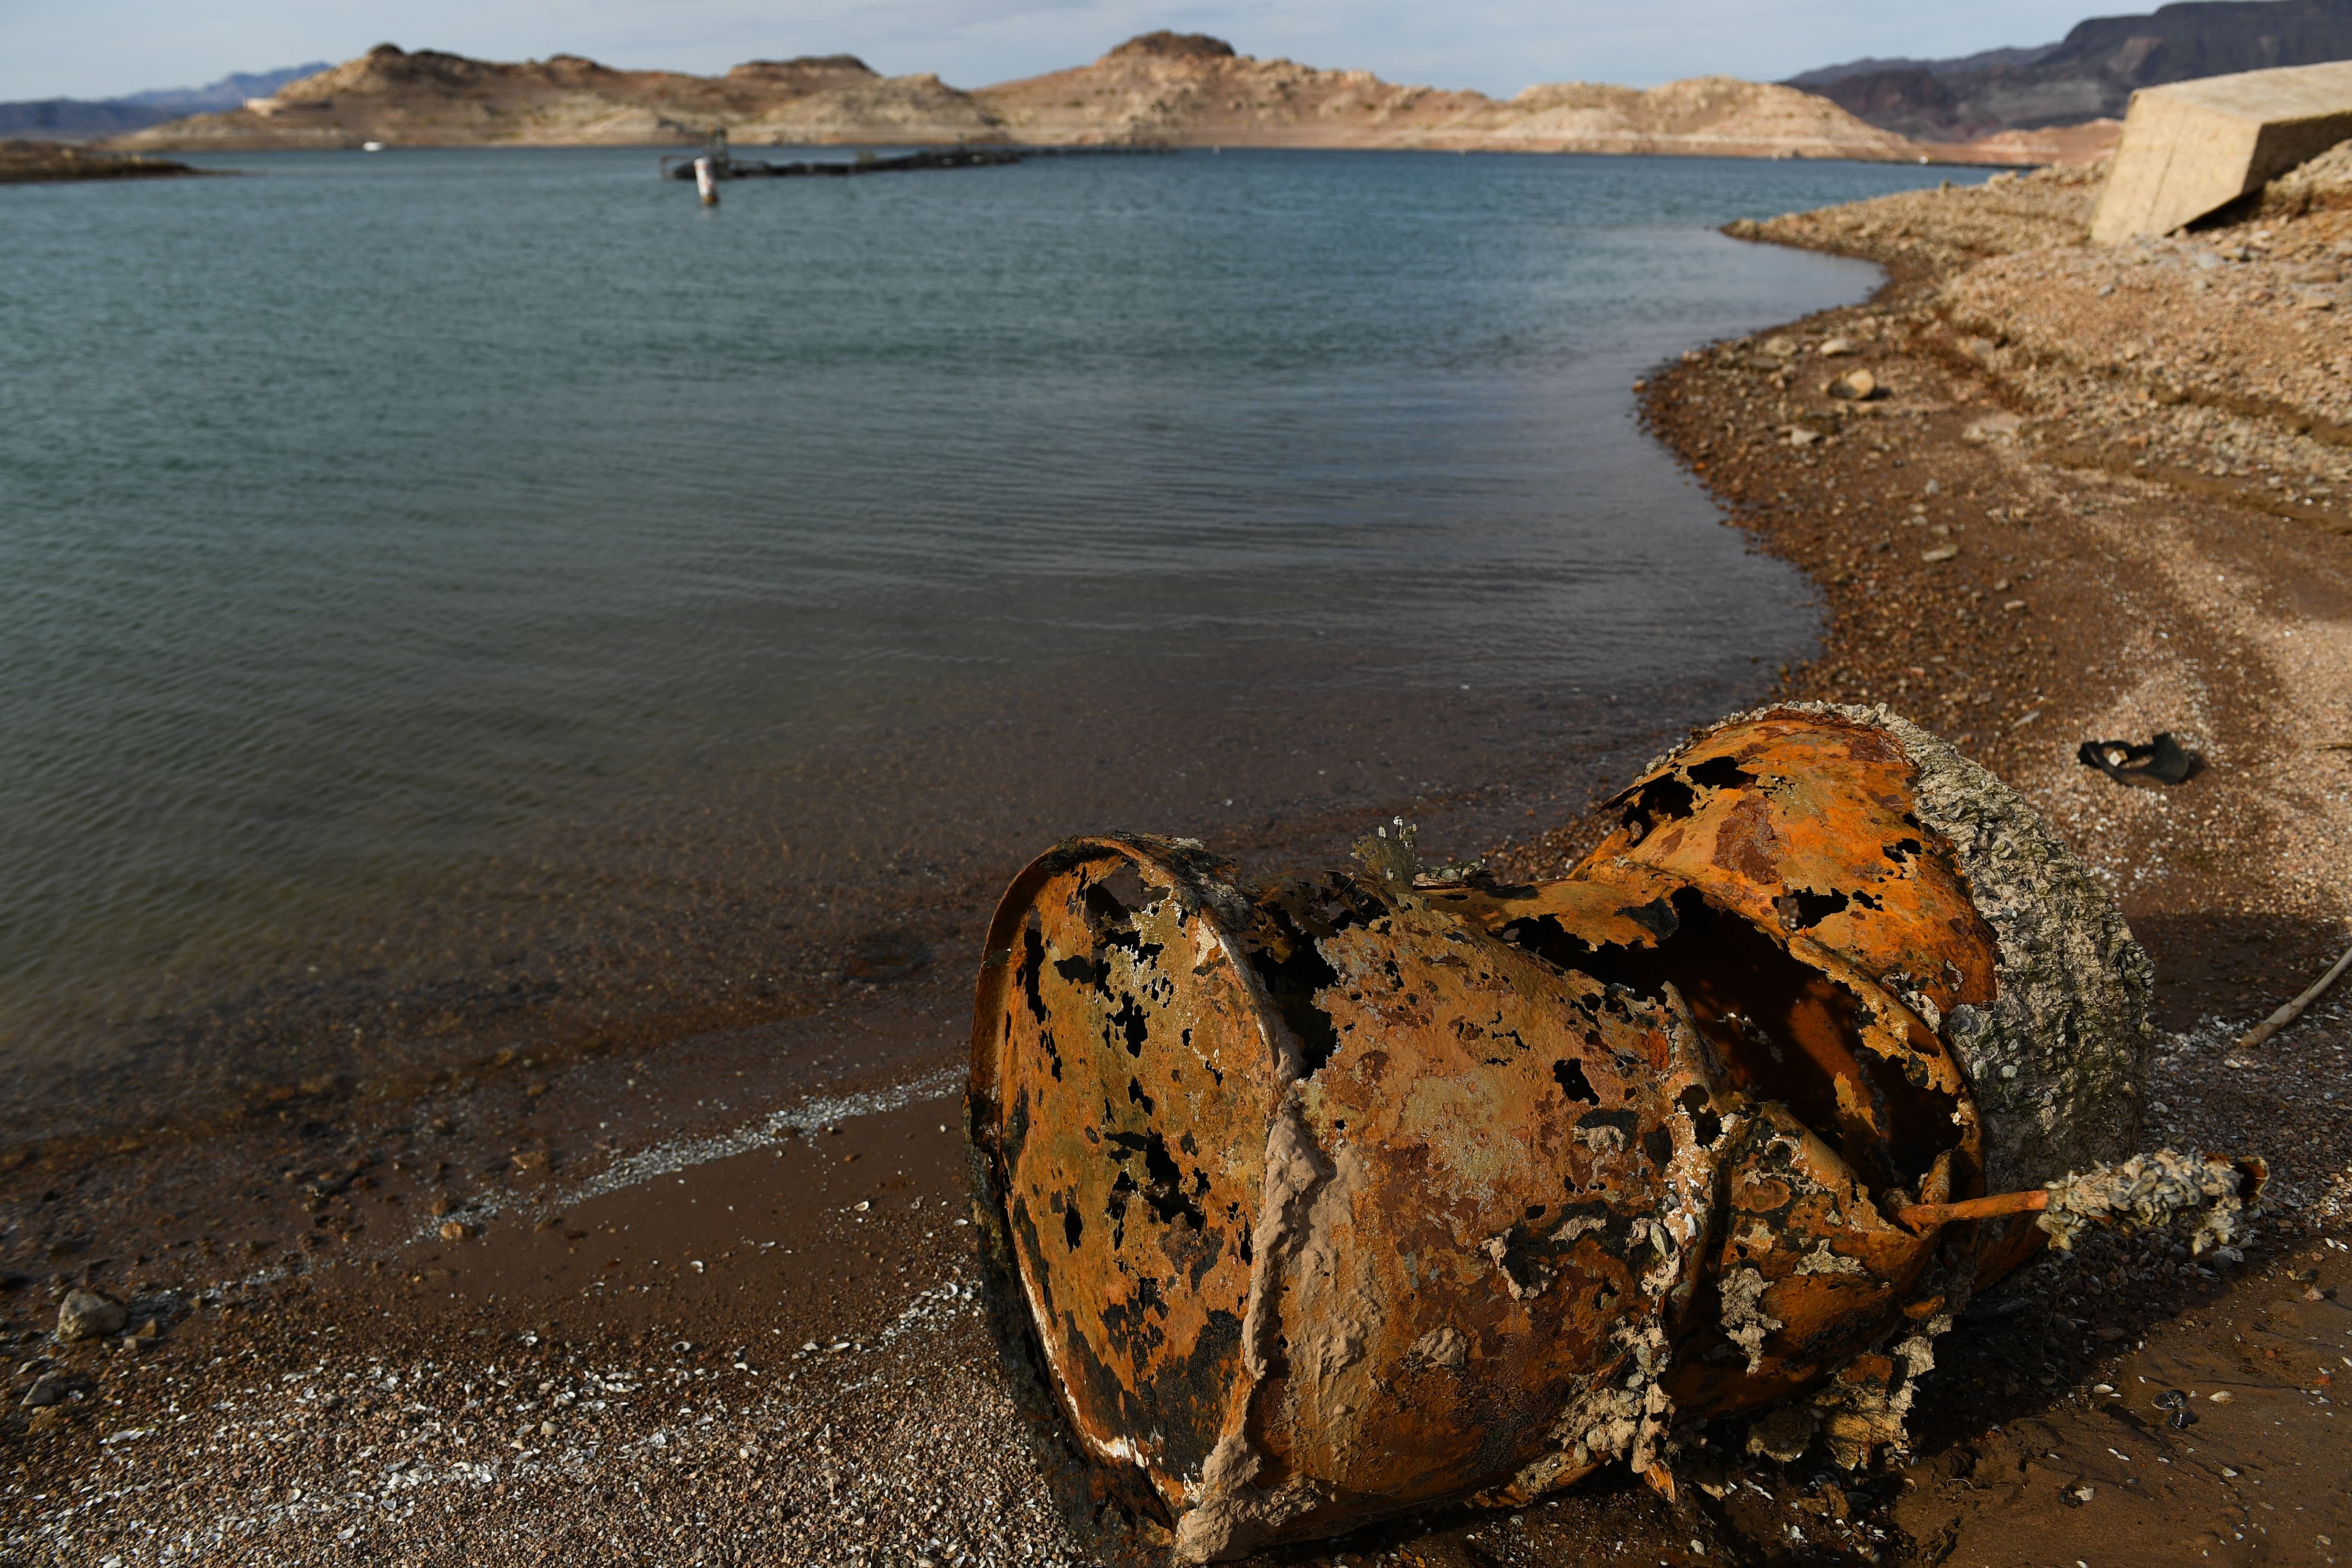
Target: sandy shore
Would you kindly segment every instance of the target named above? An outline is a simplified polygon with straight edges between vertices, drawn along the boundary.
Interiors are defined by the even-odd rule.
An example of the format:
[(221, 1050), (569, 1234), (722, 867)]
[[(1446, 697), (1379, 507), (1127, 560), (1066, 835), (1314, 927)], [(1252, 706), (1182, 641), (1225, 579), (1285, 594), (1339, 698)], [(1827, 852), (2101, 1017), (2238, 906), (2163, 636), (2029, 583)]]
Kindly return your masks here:
[[(2160, 975), (2151, 1133), (2167, 1143), (2265, 1155), (2274, 1173), (2273, 1216), (2240, 1266), (2200, 1268), (2165, 1239), (2101, 1239), (1982, 1300), (1944, 1342), (1908, 1457), (1869, 1473), (1747, 1458), (1726, 1431), (1684, 1454), (1679, 1505), (1612, 1477), (1525, 1511), (1416, 1520), (1310, 1554), (1353, 1563), (2334, 1563), (2352, 1545), (2352, 1427), (2334, 1392), (2352, 1376), (2352, 1135), (2343, 1113), (2352, 988), (2242, 1062), (2229, 1043), (2352, 940), (2352, 450), (2341, 440), (2352, 299), (2330, 281), (2352, 214), (2320, 204), (2179, 243), (2091, 253), (2074, 240), (2095, 188), (2069, 177), (1885, 199), (1762, 226), (1754, 236), (1875, 256), (1891, 276), (1874, 301), (1687, 355), (1642, 389), (1646, 416), (1745, 528), (1813, 576), (1829, 612), (1821, 656), (1781, 675), (1786, 695), (1885, 702), (1956, 739), (2025, 793), (2111, 883)], [(950, 1057), (968, 1012), (963, 974), (949, 967), (878, 991), (856, 1017), (803, 1020), (834, 1042), (815, 1081), (788, 1071), (793, 1040), (751, 1032), (648, 1062), (624, 1058), (446, 1082), (417, 1099), (368, 1105), (290, 1092), (228, 1142), (28, 1153), (0, 1175), (0, 1312), (14, 1375), (0, 1441), (0, 1561), (940, 1564), (1083, 1559), (1023, 1448), (974, 1303)], [(2178, 789), (2128, 789), (2074, 760), (2080, 742), (2168, 729), (2200, 752), (2204, 770)], [(52, 1343), (57, 1296), (85, 1279), (131, 1299), (130, 1343)], [(1531, 870), (1571, 858), (1592, 827), (1580, 818), (1505, 852)], [(1885, 395), (1841, 401), (1824, 383), (1861, 367)], [(2158, 1396), (2179, 1389), (2195, 1424), (2177, 1425)]]
[[(1647, 389), (1647, 415), (1762, 542), (1819, 582), (1831, 614), (1821, 657), (1784, 679), (1789, 695), (1887, 702), (1961, 742), (2041, 809), (2111, 886), (2158, 967), (2159, 1018), (2148, 1131), (2166, 1144), (2261, 1154), (2277, 1176), (2268, 1234), (2240, 1273), (2207, 1278), (2158, 1244), (2110, 1242), (2107, 1257), (2047, 1264), (1996, 1300), (2016, 1312), (1938, 1349), (1944, 1389), (1917, 1431), (1919, 1458), (1877, 1516), (1909, 1552), (1952, 1563), (2338, 1561), (2351, 1519), (2352, 1432), (2329, 1401), (2352, 1369), (2341, 1285), (2352, 1164), (2344, 1056), (2352, 997), (2240, 1060), (2235, 1036), (2317, 976), (2352, 940), (2352, 472), (2344, 436), (2352, 211), (2275, 201), (2243, 222), (2188, 238), (2095, 251), (2075, 241), (2096, 184), (2058, 173), (1967, 192), (1917, 193), (1764, 225), (1757, 237), (1873, 256), (1893, 277), (1873, 303), (1690, 357)], [(2177, 789), (2126, 789), (2076, 759), (2085, 739), (2145, 739), (2168, 729), (2204, 758), (2204, 771)], [(2154, 1394), (2195, 1390), (2196, 1426), (2177, 1430), (2157, 1416)], [(1829, 382), (1865, 367), (1885, 394), (1863, 402), (1825, 395)]]

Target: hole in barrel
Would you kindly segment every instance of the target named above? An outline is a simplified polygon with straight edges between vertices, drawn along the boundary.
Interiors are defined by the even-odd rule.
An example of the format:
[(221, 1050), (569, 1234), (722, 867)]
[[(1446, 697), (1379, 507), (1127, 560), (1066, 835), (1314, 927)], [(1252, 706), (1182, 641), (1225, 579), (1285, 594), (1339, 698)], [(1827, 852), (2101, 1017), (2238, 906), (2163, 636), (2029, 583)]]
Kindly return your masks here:
[(1587, 1103), (1597, 1105), (1601, 1098), (1590, 1082), (1580, 1061), (1568, 1060), (1555, 1062), (1553, 1075), (1569, 1101)]
[[(1894, 1063), (1856, 1044), (1864, 1015), (1860, 998), (1827, 976), (1801, 963), (1743, 918), (1717, 909), (1695, 890), (1683, 889), (1672, 897), (1675, 925), (1652, 947), (1587, 944), (1548, 916), (1513, 922), (1507, 939), (1562, 967), (1661, 1001), (1669, 982), (1685, 996), (1698, 1028), (1725, 1063), (1735, 1087), (1758, 1099), (1780, 1101), (1874, 1183), (1914, 1182), (1957, 1144), (1953, 1097), (1913, 1084)], [(1864, 1137), (1850, 1127), (1854, 1105), (1865, 1106), (1880, 1135)], [(1847, 1084), (1848, 1113), (1841, 1116), (1840, 1081)]]
[(1314, 999), (1319, 992), (1338, 982), (1339, 975), (1318, 950), (1317, 942), (1362, 921), (1361, 894), (1337, 877), (1319, 883), (1278, 885), (1259, 901), (1249, 958), (1272, 1005), (1301, 1045), (1303, 1076), (1311, 1076), (1330, 1061), (1339, 1046), (1336, 1026)]
[(1157, 901), (1137, 867), (1130, 862), (1121, 861), (1115, 866), (1088, 880), (1083, 895), (1086, 919), (1090, 932), (1099, 942), (1112, 930), (1128, 925), (1135, 914)]

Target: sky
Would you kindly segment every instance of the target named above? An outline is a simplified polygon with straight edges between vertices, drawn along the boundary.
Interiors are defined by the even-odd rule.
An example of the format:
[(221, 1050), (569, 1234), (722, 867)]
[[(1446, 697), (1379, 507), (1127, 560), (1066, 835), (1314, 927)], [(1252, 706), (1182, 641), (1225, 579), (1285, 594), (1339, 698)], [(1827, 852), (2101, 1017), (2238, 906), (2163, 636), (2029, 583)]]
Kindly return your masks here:
[(742, 60), (847, 51), (888, 75), (931, 70), (956, 87), (973, 88), (1086, 62), (1130, 35), (1158, 27), (1214, 33), (1247, 54), (1335, 68), (1368, 68), (1389, 79), (1509, 95), (1534, 82), (1580, 79), (1641, 86), (1710, 72), (1766, 80), (1864, 56), (1942, 57), (2053, 41), (2081, 17), (2151, 8), (2133, 3), (2058, 10), (2043, 0), (1979, 0), (1970, 5), (1857, 5), (1852, 0), (117, 0), (87, 8), (49, 0), (0, 0), (0, 99), (90, 98), (209, 82), (227, 74), (354, 57), (381, 41), (507, 61), (571, 52), (621, 67), (714, 72)]

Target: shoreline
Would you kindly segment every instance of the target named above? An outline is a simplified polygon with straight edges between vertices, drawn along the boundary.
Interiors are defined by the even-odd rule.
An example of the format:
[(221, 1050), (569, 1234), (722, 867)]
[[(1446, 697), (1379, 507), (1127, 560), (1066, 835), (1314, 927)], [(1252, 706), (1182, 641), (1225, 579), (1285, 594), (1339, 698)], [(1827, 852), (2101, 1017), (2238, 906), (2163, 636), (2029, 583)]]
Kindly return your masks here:
[[(1685, 1454), (1684, 1502), (1671, 1508), (1613, 1475), (1521, 1511), (1443, 1514), (1326, 1546), (1342, 1559), (1473, 1564), (1583, 1561), (1605, 1540), (1638, 1562), (1764, 1562), (1796, 1538), (1846, 1557), (2090, 1562), (2130, 1531), (2147, 1563), (2226, 1560), (2284, 1511), (2310, 1532), (2271, 1546), (2326, 1562), (2310, 1533), (2344, 1535), (2346, 1443), (2330, 1411), (2352, 1281), (2352, 1134), (2335, 1104), (2352, 997), (2336, 992), (2247, 1068), (2229, 1066), (2228, 1043), (2344, 946), (2352, 758), (2336, 785), (2297, 777), (2311, 735), (2348, 739), (2352, 544), (2323, 527), (2063, 457), (2105, 448), (2103, 415), (2052, 417), (1937, 308), (1957, 263), (1882, 251), (1891, 277), (1870, 300), (1683, 356), (1641, 389), (1646, 423), (1759, 544), (1809, 574), (1825, 601), (1821, 656), (1784, 672), (1773, 697), (1883, 701), (1952, 737), (2021, 790), (2116, 887), (2160, 977), (2149, 1139), (2270, 1155), (2277, 1218), (2235, 1274), (2109, 1237), (2027, 1270), (1943, 1342), (1907, 1468), (1865, 1474), (1749, 1458), (1727, 1431)], [(1007, 1429), (1013, 1422), (971, 1297), (952, 1100), (909, 1099), (854, 1118), (780, 1093), (773, 1041), (756, 1030), (688, 1063), (600, 1059), (534, 1091), (531, 1065), (420, 1102), (403, 1139), (369, 1150), (316, 1133), (298, 1094), (263, 1124), (303, 1155), (276, 1187), (239, 1197), (277, 1233), (333, 1234), (365, 1218), (407, 1239), (389, 1252), (148, 1309), (159, 1332), (142, 1350), (40, 1346), (29, 1280), (0, 1295), (19, 1364), (50, 1357), (87, 1391), (53, 1417), (8, 1415), (9, 1547), (34, 1562), (258, 1548), (292, 1562), (365, 1551), (404, 1561), (510, 1563), (582, 1549), (688, 1563), (718, 1540), (746, 1561), (994, 1563), (1081, 1556)], [(835, 1077), (875, 1086), (961, 1030), (961, 973), (950, 965), (876, 995), (867, 1050)], [(586, 1193), (536, 1127), (599, 1117), (666, 1130), (663, 1179)], [(2208, 771), (2174, 793), (2124, 789), (2072, 759), (2080, 739), (2172, 727), (2204, 755)], [(1595, 828), (1587, 815), (1504, 851), (1506, 864), (1549, 871)], [(2205, 1394), (2195, 1430), (2167, 1428), (2151, 1397), (2175, 1384)], [(1864, 365), (1892, 395), (1849, 406), (1819, 389)], [(499, 1200), (430, 1213), (467, 1176)], [(762, 1212), (761, 1247), (719, 1215)], [(744, 1119), (718, 1100), (804, 1112)], [(131, 1266), (168, 1275), (174, 1248)], [(1853, 354), (1798, 352), (1843, 335)], [(687, 1164), (693, 1136), (729, 1139)]]
[[(1031, 156), (1215, 154), (1255, 152), (1556, 158), (1716, 160), (1738, 162), (1856, 163), (1860, 165), (2021, 173), (2042, 165), (2003, 150), (1978, 151), (1966, 144), (1924, 144), (1927, 157), (1866, 158), (1842, 152), (1796, 152), (1763, 147), (1743, 152), (1713, 147), (1454, 145), (1438, 143), (1385, 146), (1354, 146), (1289, 141), (1045, 141), (983, 136), (961, 139), (839, 136), (732, 141), (738, 152), (761, 153), (798, 150), (947, 151), (965, 147)], [(701, 140), (667, 141), (441, 141), (383, 144), (369, 155), (405, 152), (583, 151), (632, 151), (673, 156), (706, 145)], [(226, 141), (170, 146), (162, 150), (184, 156), (224, 158), (254, 153), (346, 154), (367, 151), (360, 142), (312, 143)], [(184, 164), (175, 171), (201, 174), (236, 173), (242, 171)], [(121, 152), (110, 156), (146, 158), (148, 154)]]
[[(1870, 303), (1682, 357), (1643, 389), (1644, 420), (1765, 549), (1806, 571), (1828, 606), (1820, 657), (1784, 673), (1776, 698), (1885, 703), (1952, 739), (2023, 793), (2109, 886), (2158, 967), (2147, 1143), (2256, 1153), (2272, 1162), (2266, 1233), (2240, 1272), (2192, 1269), (2161, 1244), (2105, 1238), (2110, 1273), (2088, 1257), (2044, 1260), (1989, 1302), (2063, 1333), (1957, 1334), (1914, 1427), (1922, 1464), (1853, 1521), (1940, 1561), (2097, 1561), (2126, 1530), (2140, 1563), (2216, 1561), (2268, 1547), (2293, 1560), (2336, 1562), (2352, 1507), (2301, 1479), (2352, 1469), (2352, 1429), (2328, 1417), (2351, 1321), (2340, 1290), (2352, 1201), (2352, 1132), (2343, 1094), (2352, 998), (2332, 993), (2300, 1027), (2240, 1059), (2237, 1036), (2320, 974), (2352, 937), (2352, 757), (2329, 746), (2352, 737), (2352, 522), (2306, 367), (2328, 361), (2344, 335), (2284, 282), (2329, 273), (2352, 223), (2342, 211), (2261, 222), (2103, 253), (2052, 237), (2096, 190), (2061, 173), (1968, 193), (1924, 193), (1745, 226), (1748, 236), (1881, 261), (1889, 282)], [(2301, 1412), (2273, 1416), (2268, 1450), (2217, 1461), (2221, 1422), (2200, 1402), (2196, 1430), (2159, 1425), (2150, 1397), (2168, 1385), (2225, 1393), (2299, 1353)], [(2167, 730), (2200, 753), (2204, 768), (2178, 789), (2124, 789), (2076, 759), (2081, 743)], [(2077, 1333), (2128, 1357), (2030, 1370), (2049, 1345)], [(1879, 385), (1866, 402), (1829, 396), (1829, 384), (1863, 368)], [(2248, 1350), (2255, 1322), (2302, 1343)], [(2116, 340), (2137, 328), (2160, 342), (2152, 353)], [(2177, 1472), (2159, 1482), (2144, 1460), (2148, 1447)], [(2200, 279), (2228, 268), (2252, 274), (2235, 287)], [(2275, 1513), (2308, 1509), (2299, 1540)]]
[[(1622, 159), (1718, 159), (1735, 162), (1839, 163), (2022, 172), (2042, 165), (2000, 150), (1979, 154), (1968, 144), (1922, 144), (1928, 156), (1870, 158), (1845, 152), (1793, 152), (1759, 143), (1727, 144), (1748, 148), (1590, 144), (1530, 145), (1427, 143), (1360, 146), (1303, 141), (1024, 141), (1012, 136), (975, 136), (959, 139), (841, 136), (731, 141), (736, 150), (859, 149), (951, 150), (961, 147), (1045, 156), (1264, 152), (1423, 154), (1432, 156), (1507, 155)], [(707, 145), (703, 139), (685, 138), (667, 141), (443, 141), (383, 143), (378, 152), (633, 151), (672, 154)], [(367, 151), (360, 141), (330, 143), (225, 140), (163, 147), (173, 154), (225, 156), (246, 153), (343, 153)], [(118, 152), (115, 157), (144, 157), (142, 153)]]
[(77, 144), (22, 140), (0, 141), (0, 185), (56, 183), (138, 178), (162, 178), (218, 175), (231, 172), (203, 169), (169, 160), (138, 154), (97, 151)]

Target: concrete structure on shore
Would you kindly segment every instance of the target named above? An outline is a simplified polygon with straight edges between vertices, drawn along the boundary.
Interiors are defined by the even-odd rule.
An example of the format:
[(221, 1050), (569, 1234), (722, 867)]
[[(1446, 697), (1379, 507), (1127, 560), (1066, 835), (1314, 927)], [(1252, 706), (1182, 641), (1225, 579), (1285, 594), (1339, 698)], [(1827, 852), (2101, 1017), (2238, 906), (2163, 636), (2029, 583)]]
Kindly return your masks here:
[(2123, 139), (2091, 228), (2094, 243), (2111, 244), (2137, 235), (2165, 234), (2203, 217), (2352, 136), (2352, 61), (2221, 76), (2139, 90), (2130, 100)]

